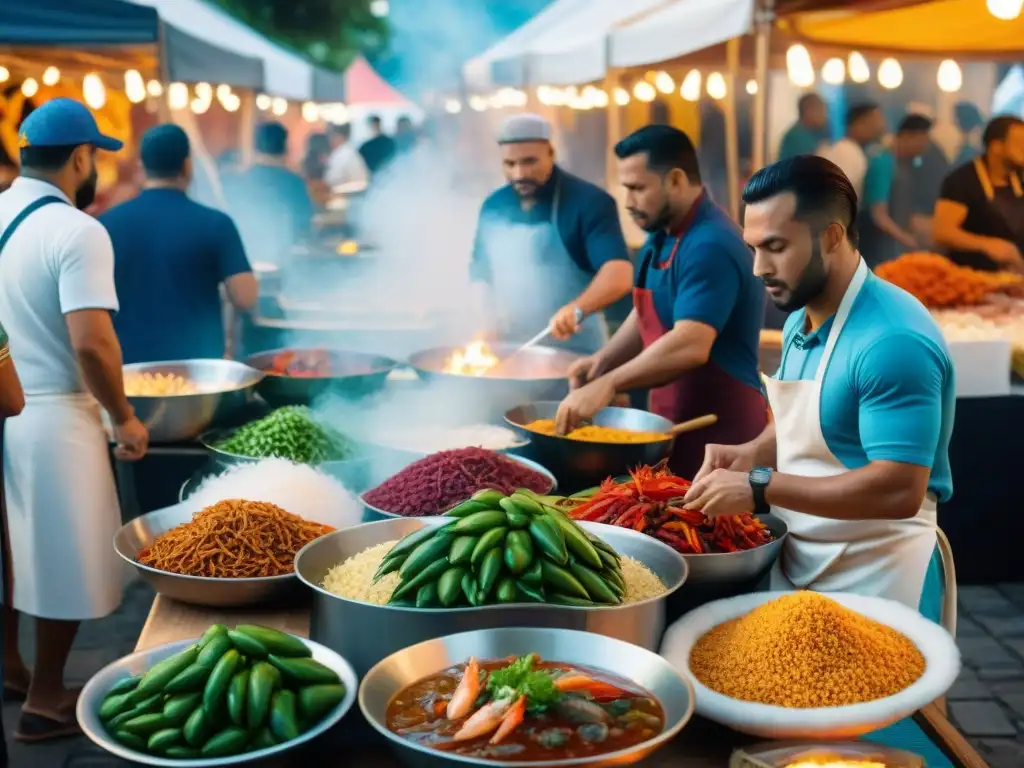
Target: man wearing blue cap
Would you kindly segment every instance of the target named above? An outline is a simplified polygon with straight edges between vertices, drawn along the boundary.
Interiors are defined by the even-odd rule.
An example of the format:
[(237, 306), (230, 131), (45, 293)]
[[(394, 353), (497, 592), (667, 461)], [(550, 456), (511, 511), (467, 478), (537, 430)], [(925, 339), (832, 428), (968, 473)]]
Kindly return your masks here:
[[(95, 152), (120, 150), (122, 142), (101, 134), (88, 108), (72, 99), (55, 99), (36, 109), (22, 124), (19, 136), (21, 174), (0, 199), (0, 322), (10, 335), (12, 355), (17, 362), (27, 402), (22, 413), (5, 424), (3, 463), (13, 579), (12, 601), (5, 607), (5, 688), (26, 696), (15, 738), (35, 742), (75, 732), (74, 694), (63, 687), (64, 668), (80, 622), (104, 617), (118, 608), (124, 587), (121, 566), (110, 554), (110, 542), (120, 525), (120, 510), (99, 406), (110, 415), (118, 459), (135, 460), (145, 455), (149, 436), (124, 395), (121, 352), (110, 315), (119, 308), (113, 278), (113, 253), (109, 237), (101, 224), (81, 211), (94, 200), (97, 180)], [(17, 618), (15, 611), (37, 617), (34, 669), (29, 672), (16, 650)]]
[(115, 322), (126, 363), (203, 358), (222, 358), (225, 353), (225, 332), (219, 288), (222, 284), (234, 309), (245, 312), (252, 308), (257, 298), (257, 285), (236, 226), (228, 215), (190, 200), (186, 193), (192, 174), (189, 139), (183, 129), (172, 123), (152, 127), (141, 139), (140, 155), (146, 178), (144, 189), (137, 197), (114, 208), (100, 217), (112, 240), (115, 257), (115, 282), (121, 307)]

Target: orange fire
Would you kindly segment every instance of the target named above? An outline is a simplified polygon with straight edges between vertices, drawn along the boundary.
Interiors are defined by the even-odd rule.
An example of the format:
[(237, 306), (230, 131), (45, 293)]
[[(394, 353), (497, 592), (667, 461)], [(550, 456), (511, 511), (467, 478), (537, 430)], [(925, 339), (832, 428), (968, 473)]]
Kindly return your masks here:
[(444, 372), (451, 374), (480, 377), (484, 376), (499, 363), (499, 359), (484, 341), (474, 341), (461, 350), (457, 350), (445, 361)]
[(862, 759), (826, 759), (824, 760), (801, 760), (787, 765), (786, 768), (886, 768), (885, 764), (876, 760)]

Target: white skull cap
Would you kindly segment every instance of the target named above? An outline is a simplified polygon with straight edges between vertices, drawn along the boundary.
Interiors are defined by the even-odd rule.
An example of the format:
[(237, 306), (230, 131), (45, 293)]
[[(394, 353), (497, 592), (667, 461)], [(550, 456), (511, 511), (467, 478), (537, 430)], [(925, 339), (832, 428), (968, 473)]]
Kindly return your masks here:
[(521, 113), (507, 118), (503, 124), (498, 136), (498, 144), (538, 141), (551, 141), (552, 129), (550, 123), (539, 115), (532, 113)]

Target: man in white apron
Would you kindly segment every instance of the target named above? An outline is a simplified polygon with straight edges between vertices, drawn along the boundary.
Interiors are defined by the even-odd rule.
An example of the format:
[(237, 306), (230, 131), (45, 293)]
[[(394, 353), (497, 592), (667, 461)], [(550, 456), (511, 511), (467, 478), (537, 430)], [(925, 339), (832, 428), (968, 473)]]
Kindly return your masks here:
[(785, 325), (781, 369), (765, 382), (774, 420), (759, 438), (739, 446), (708, 445), (705, 462), (687, 498), (687, 506), (712, 516), (771, 510), (789, 525), (789, 535), (771, 578), (773, 588), (848, 592), (890, 598), (917, 609), (926, 602), (935, 621), (934, 596), (922, 593), (937, 541), (936, 502), (948, 499), (953, 489), (947, 450), (953, 425), (955, 392), (953, 368), (941, 332), (925, 308), (911, 295), (871, 274), (860, 254), (851, 224), (856, 219), (857, 197), (849, 180), (836, 165), (820, 157), (800, 156), (757, 171), (745, 187), (744, 237), (755, 253), (755, 269), (776, 305), (793, 313)]
[(134, 460), (144, 455), (149, 437), (124, 396), (120, 349), (109, 314), (117, 309), (111, 241), (101, 224), (81, 211), (91, 203), (96, 191), (95, 151), (120, 149), (121, 142), (101, 134), (87, 107), (69, 99), (55, 99), (36, 109), (20, 127), (21, 175), (0, 198), (0, 321), (10, 334), (12, 355), (17, 361), (27, 402), (22, 413), (5, 424), (3, 464), (14, 593), (5, 605), (5, 632), (16, 633), (18, 612), (36, 617), (35, 666), (30, 674), (13, 643), (5, 643), (5, 688), (26, 697), (15, 738), (35, 742), (75, 732), (74, 694), (64, 688), (63, 671), (80, 621), (105, 617), (121, 604), (124, 572), (110, 545), (121, 520), (99, 406), (110, 413), (119, 459)]
[(567, 347), (586, 354), (597, 352), (609, 338), (602, 311), (628, 294), (632, 287), (633, 271), (614, 199), (606, 191), (556, 166), (549, 123), (538, 115), (522, 114), (507, 119), (499, 136), (504, 174), (510, 183), (488, 197), (481, 209), (470, 270), (472, 281), (487, 289), (478, 293), (480, 309), (498, 317), (502, 337), (509, 341), (526, 342), (550, 324), (553, 337)]

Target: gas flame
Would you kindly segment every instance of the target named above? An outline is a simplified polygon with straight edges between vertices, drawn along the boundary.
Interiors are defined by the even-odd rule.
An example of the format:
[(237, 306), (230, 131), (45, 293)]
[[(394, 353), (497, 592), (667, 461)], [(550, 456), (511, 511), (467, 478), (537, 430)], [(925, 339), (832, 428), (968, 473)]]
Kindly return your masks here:
[(498, 364), (499, 359), (492, 351), (486, 342), (477, 340), (471, 343), (461, 350), (457, 350), (445, 361), (444, 372), (450, 374), (483, 377)]
[(803, 760), (788, 764), (785, 768), (886, 768), (885, 764), (876, 760), (856, 759), (827, 759), (823, 760)]

